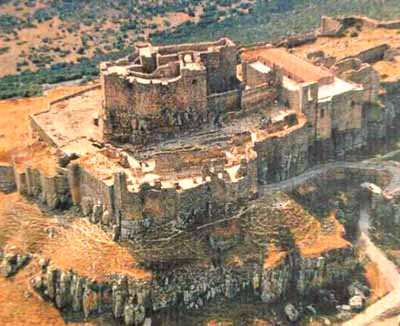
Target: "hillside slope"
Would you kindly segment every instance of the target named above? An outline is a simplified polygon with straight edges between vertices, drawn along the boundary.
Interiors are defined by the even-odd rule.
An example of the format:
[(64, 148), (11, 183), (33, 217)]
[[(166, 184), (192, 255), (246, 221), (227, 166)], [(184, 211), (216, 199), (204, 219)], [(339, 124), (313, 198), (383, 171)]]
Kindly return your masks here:
[(98, 62), (126, 55), (135, 41), (150, 40), (155, 43), (174, 43), (215, 39), (226, 35), (241, 44), (270, 40), (292, 34), (311, 30), (318, 26), (321, 15), (338, 15), (363, 14), (379, 19), (392, 19), (400, 17), (400, 8), (397, 0), (181, 0), (148, 1), (140, 0), (92, 0), (88, 1), (68, 0), (1, 0), (0, 5), (0, 63), (0, 99), (18, 96), (29, 96), (41, 94), (41, 85), (82, 78), (90, 78), (98, 74)]

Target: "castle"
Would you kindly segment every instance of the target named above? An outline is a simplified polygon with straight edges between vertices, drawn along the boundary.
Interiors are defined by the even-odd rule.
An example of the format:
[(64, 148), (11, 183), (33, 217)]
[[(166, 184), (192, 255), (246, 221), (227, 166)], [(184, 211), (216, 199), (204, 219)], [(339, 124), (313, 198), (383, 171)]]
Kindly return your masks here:
[(248, 112), (269, 107), (266, 119), (271, 124), (273, 119), (272, 107), (278, 103), (285, 113), (278, 118), (283, 121), (292, 115), (294, 120), (299, 115), (304, 115), (315, 130), (316, 139), (330, 138), (332, 131), (343, 131), (354, 128), (360, 128), (361, 120), (361, 88), (335, 77), (333, 73), (321, 67), (317, 67), (280, 48), (269, 48), (244, 51), (240, 65), (239, 50), (231, 40), (225, 38), (215, 42), (157, 47), (147, 44), (138, 44), (134, 54), (116, 62), (109, 62), (101, 64), (101, 81), (103, 96), (103, 105), (100, 117), (103, 128), (103, 134), (105, 142), (144, 144), (181, 136), (189, 132), (221, 125), (221, 121), (230, 112)]
[[(161, 46), (138, 43), (132, 55), (114, 62), (103, 62), (100, 67), (100, 83), (76, 94), (51, 102), (48, 110), (31, 116), (32, 135), (56, 150), (57, 167), (53, 173), (46, 173), (26, 164), (15, 173), (19, 192), (38, 197), (50, 207), (63, 207), (73, 204), (80, 206), (84, 215), (112, 231), (120, 239), (138, 239), (148, 225), (173, 220), (181, 229), (202, 221), (234, 214), (243, 202), (256, 197), (263, 185), (287, 179), (299, 174), (320, 162), (343, 157), (365, 147), (368, 141), (362, 107), (376, 100), (379, 79), (369, 65), (353, 58), (339, 62), (329, 68), (323, 65), (318, 66), (292, 53), (288, 49), (268, 44), (251, 48), (239, 48), (230, 39), (224, 38), (214, 42)], [(17, 167), (24, 159), (17, 156), (14, 163)]]
[[(232, 300), (245, 291), (246, 296), (252, 292), (265, 303), (272, 303), (290, 292), (305, 296), (330, 284), (346, 289), (349, 276), (358, 267), (351, 244), (344, 236), (341, 221), (356, 218), (364, 190), (358, 191), (360, 179), (368, 189), (372, 182), (385, 185), (395, 165), (369, 161), (357, 162), (380, 152), (385, 152), (397, 137), (400, 124), (400, 37), (397, 32), (400, 22), (379, 22), (363, 17), (323, 18), (320, 29), (313, 33), (290, 37), (267, 44), (239, 47), (227, 38), (214, 42), (161, 46), (139, 43), (128, 57), (100, 65), (100, 83), (84, 86), (83, 90), (50, 102), (46, 110), (30, 116), (31, 142), (27, 148), (16, 151), (11, 165), (0, 165), (0, 190), (17, 191), (41, 202), (51, 209), (77, 208), (92, 224), (92, 229), (109, 231), (134, 258), (135, 271), (124, 270), (122, 275), (110, 275), (105, 281), (91, 278), (92, 272), (73, 270), (55, 260), (56, 249), (49, 262), (39, 263), (43, 272), (33, 280), (33, 287), (59, 309), (83, 313), (87, 317), (110, 312), (115, 319), (128, 325), (148, 323), (145, 318), (172, 307), (196, 309), (218, 297)], [(329, 212), (337, 210), (338, 214), (313, 213), (295, 197), (318, 203), (330, 197)], [(96, 240), (91, 257), (84, 257), (93, 273), (98, 273), (92, 257), (103, 251)], [(71, 241), (65, 252), (72, 250), (79, 256), (86, 243), (79, 238), (80, 246)], [(377, 28), (388, 36), (385, 44), (373, 34)], [(326, 186), (335, 196), (319, 196)], [(376, 188), (372, 203), (379, 204)], [(393, 182), (386, 188), (394, 190), (397, 184)], [(14, 256), (9, 261), (19, 262), (20, 256)], [(53, 241), (65, 244), (57, 235)], [(143, 268), (152, 272), (143, 274)]]

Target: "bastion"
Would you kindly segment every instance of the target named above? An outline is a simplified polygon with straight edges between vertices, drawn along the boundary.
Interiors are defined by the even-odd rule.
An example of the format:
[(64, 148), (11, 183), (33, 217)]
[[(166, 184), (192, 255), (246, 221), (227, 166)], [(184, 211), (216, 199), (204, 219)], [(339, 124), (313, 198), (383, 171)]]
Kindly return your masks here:
[[(31, 116), (31, 124), (34, 136), (56, 150), (59, 165), (56, 172), (57, 182), (53, 182), (30, 166), (23, 172), (17, 171), (17, 186), (20, 192), (39, 195), (54, 207), (75, 204), (96, 223), (100, 223), (113, 231), (117, 238), (134, 239), (142, 234), (148, 220), (173, 220), (184, 228), (203, 219), (232, 215), (237, 211), (239, 203), (256, 197), (260, 186), (289, 178), (304, 171), (317, 162), (344, 155), (365, 145), (362, 128), (362, 107), (365, 101), (365, 90), (362, 85), (336, 76), (334, 71), (311, 63), (285, 49), (266, 45), (260, 47), (239, 49), (231, 40), (225, 38), (214, 42), (157, 47), (150, 44), (138, 43), (132, 55), (114, 62), (103, 63), (100, 67), (100, 83), (78, 93), (50, 103), (48, 110)], [(340, 143), (351, 134), (351, 144)], [(53, 195), (45, 195), (46, 189), (51, 189)]]

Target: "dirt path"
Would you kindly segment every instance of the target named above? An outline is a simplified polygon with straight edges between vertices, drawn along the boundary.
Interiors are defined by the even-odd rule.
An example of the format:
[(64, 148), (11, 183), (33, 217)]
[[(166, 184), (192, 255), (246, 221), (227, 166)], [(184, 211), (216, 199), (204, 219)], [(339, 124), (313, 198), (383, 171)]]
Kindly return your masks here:
[[(384, 319), (400, 313), (400, 275), (395, 264), (388, 259), (382, 250), (381, 250), (370, 240), (368, 231), (369, 227), (369, 215), (368, 202), (361, 206), (359, 224), (360, 236), (359, 241), (368, 258), (377, 265), (380, 275), (387, 280), (394, 289), (381, 299), (353, 318), (341, 325), (343, 326), (361, 326), (376, 325)], [(383, 171), (389, 172), (391, 176), (390, 182), (384, 190), (385, 195), (390, 196), (400, 190), (400, 163), (388, 161), (378, 162), (372, 160), (351, 163), (347, 162), (338, 162), (325, 164), (308, 171), (303, 174), (285, 181), (268, 185), (260, 186), (259, 193), (264, 194), (273, 191), (290, 191), (304, 182), (322, 175), (335, 168), (355, 168), (368, 170)], [(397, 325), (392, 323), (390, 326)], [(388, 153), (386, 156), (392, 154)]]
[(360, 212), (359, 228), (361, 233), (359, 241), (363, 250), (368, 258), (376, 264), (381, 275), (392, 285), (393, 289), (390, 293), (347, 322), (343, 323), (343, 326), (361, 326), (374, 325), (377, 321), (398, 311), (400, 312), (400, 274), (398, 273), (396, 265), (388, 259), (382, 250), (381, 250), (370, 240), (368, 232), (369, 226), (369, 221), (368, 202), (364, 205), (362, 205)]

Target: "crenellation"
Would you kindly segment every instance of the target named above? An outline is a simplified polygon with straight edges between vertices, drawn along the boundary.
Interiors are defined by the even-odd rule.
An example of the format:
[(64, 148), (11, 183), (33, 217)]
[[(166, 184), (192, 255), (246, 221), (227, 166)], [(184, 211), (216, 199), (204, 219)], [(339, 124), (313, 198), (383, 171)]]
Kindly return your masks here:
[[(100, 86), (50, 104), (48, 111), (32, 117), (32, 128), (39, 139), (68, 157), (64, 179), (72, 204), (79, 206), (92, 222), (102, 224), (116, 236), (126, 240), (138, 240), (151, 225), (173, 220), (179, 230), (229, 216), (236, 212), (241, 203), (256, 197), (262, 185), (285, 180), (304, 172), (315, 164), (343, 157), (366, 146), (368, 141), (367, 128), (375, 128), (369, 120), (368, 107), (379, 99), (379, 77), (371, 65), (356, 57), (333, 61), (328, 69), (324, 59), (327, 55), (320, 51), (304, 59), (284, 48), (268, 45), (240, 49), (231, 40), (159, 47), (145, 43), (138, 43), (133, 54), (119, 61), (100, 64)], [(20, 192), (39, 193), (31, 187), (32, 173), (28, 170), (17, 176), (16, 183)], [(41, 183), (33, 182), (49, 191), (55, 187), (54, 180), (42, 179)], [(58, 115), (65, 120), (56, 124), (49, 118)], [(80, 101), (85, 107), (84, 116), (80, 107), (72, 105)], [(84, 125), (87, 133), (75, 128), (79, 123)], [(46, 201), (50, 203), (56, 199), (47, 195)], [(377, 55), (373, 50), (370, 58)]]
[[(364, 42), (362, 28), (356, 37), (347, 31), (339, 42), (339, 33), (350, 26), (356, 30), (361, 22), (370, 28), (386, 25), (380, 22), (354, 17), (333, 19), (323, 16), (320, 31), (291, 36), (273, 43), (240, 48), (227, 38), (212, 42), (164, 46), (137, 43), (132, 54), (122, 59), (100, 64), (100, 83), (78, 92), (50, 102), (45, 110), (30, 117), (31, 132), (28, 147), (15, 152), (12, 166), (0, 166), (0, 190), (16, 188), (21, 194), (34, 198), (51, 209), (76, 208), (55, 220), (56, 229), (42, 227), (47, 242), (39, 254), (46, 258), (31, 285), (59, 309), (91, 318), (107, 312), (119, 323), (148, 325), (173, 306), (197, 309), (217, 298), (232, 300), (236, 295), (252, 293), (264, 303), (272, 303), (294, 289), (298, 295), (305, 296), (327, 286), (341, 287), (358, 267), (351, 240), (356, 222), (349, 219), (359, 213), (359, 181), (368, 178), (385, 184), (398, 166), (374, 159), (364, 161), (365, 157), (374, 155), (396, 138), (400, 121), (400, 79), (394, 74), (384, 78), (386, 64), (395, 64), (399, 54), (393, 43), (381, 44), (380, 39), (354, 46), (358, 37)], [(78, 257), (89, 245), (93, 247), (87, 256)], [(86, 219), (74, 219), (75, 212), (81, 213)], [(322, 213), (320, 202), (330, 202)], [(101, 274), (95, 282), (90, 276)], [(398, 22), (387, 22), (390, 27)]]

